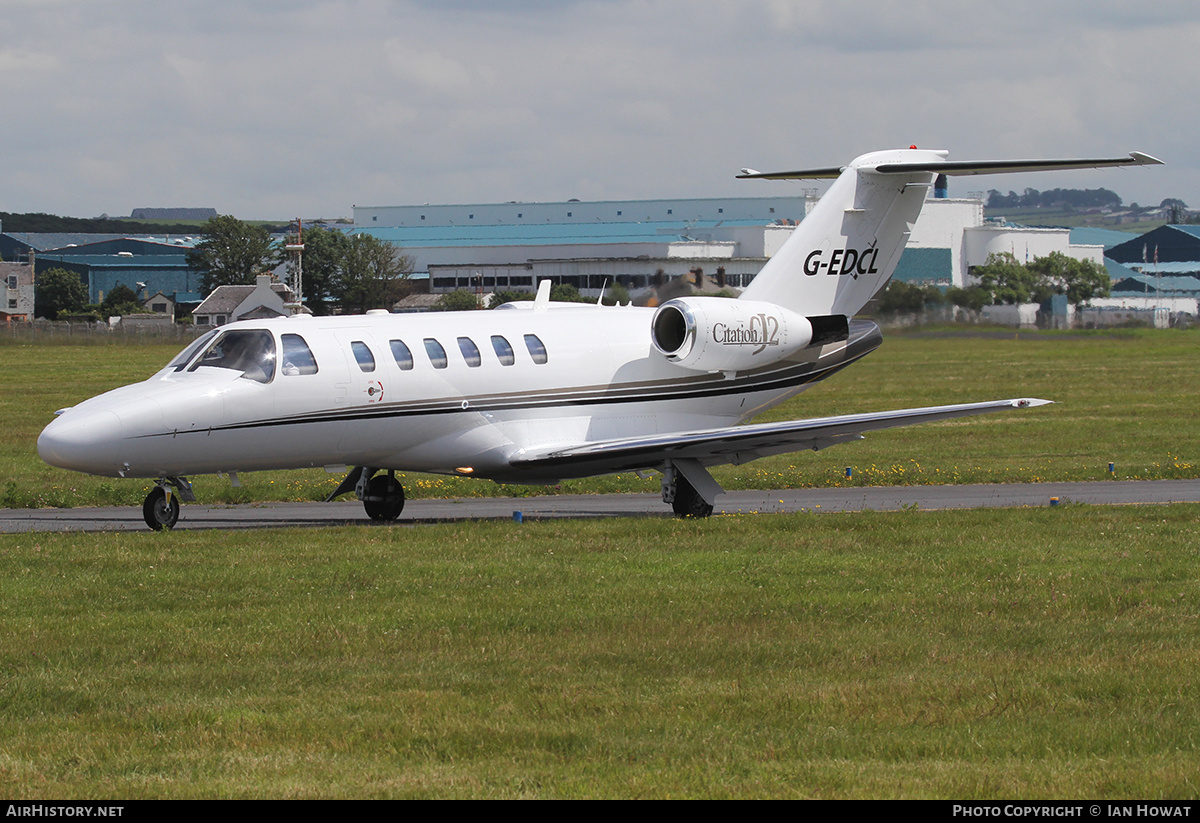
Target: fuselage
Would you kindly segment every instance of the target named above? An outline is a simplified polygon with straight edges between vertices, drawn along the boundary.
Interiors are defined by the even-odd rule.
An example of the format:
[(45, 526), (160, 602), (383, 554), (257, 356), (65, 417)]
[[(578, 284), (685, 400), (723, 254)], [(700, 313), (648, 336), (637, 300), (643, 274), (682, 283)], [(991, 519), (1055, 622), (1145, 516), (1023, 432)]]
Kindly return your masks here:
[(697, 372), (669, 362), (650, 342), (653, 309), (555, 304), (485, 312), (290, 318), (230, 324), (202, 338), (148, 380), (100, 395), (62, 412), (38, 438), (39, 453), (50, 464), (103, 476), (150, 477), (343, 465), (467, 475), (511, 481), (544, 482), (555, 478), (523, 476), (509, 461), (524, 450), (719, 427), (744, 422), (874, 349), (882, 339), (873, 323), (854, 322), (849, 340), (808, 348), (782, 360), (742, 372)]

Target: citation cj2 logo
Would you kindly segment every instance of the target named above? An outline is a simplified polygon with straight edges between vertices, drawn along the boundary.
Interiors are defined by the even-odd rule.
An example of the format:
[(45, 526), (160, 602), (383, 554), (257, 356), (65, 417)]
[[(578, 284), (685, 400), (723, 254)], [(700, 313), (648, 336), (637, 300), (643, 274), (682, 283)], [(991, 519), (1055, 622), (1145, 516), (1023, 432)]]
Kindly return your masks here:
[(756, 356), (770, 346), (779, 346), (780, 319), (772, 315), (761, 313), (750, 318), (747, 324), (732, 327), (723, 323), (715, 323), (712, 331), (714, 342), (724, 346), (758, 346), (751, 354)]
[(861, 275), (878, 274), (876, 262), (878, 247), (860, 251), (853, 249), (837, 249), (830, 252), (826, 260), (826, 250), (814, 250), (805, 258), (804, 271), (806, 275), (813, 276), (823, 273), (836, 276), (849, 275), (856, 279)]

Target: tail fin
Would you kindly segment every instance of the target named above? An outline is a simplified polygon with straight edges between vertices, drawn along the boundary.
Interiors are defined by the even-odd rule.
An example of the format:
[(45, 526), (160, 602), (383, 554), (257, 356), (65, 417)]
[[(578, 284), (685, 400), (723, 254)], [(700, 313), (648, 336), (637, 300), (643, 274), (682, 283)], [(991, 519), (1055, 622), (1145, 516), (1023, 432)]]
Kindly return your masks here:
[(738, 176), (743, 179), (813, 179), (837, 177), (835, 182), (776, 255), (771, 258), (742, 295), (743, 299), (771, 302), (805, 315), (855, 315), (889, 281), (937, 174), (962, 175), (1159, 164), (1156, 158), (1135, 152), (1124, 158), (1077, 160), (1039, 160), (948, 162), (945, 151), (902, 149), (861, 155), (844, 168), (772, 173), (747, 172)]

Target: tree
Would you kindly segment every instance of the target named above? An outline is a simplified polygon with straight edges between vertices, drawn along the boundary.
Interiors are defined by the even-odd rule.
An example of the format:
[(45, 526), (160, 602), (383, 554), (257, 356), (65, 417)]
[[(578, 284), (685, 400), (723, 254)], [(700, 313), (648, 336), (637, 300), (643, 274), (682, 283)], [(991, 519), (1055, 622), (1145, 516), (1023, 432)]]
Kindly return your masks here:
[[(410, 291), (409, 279), (414, 262), (411, 256), (402, 254), (396, 247), (371, 235), (361, 234), (351, 236), (336, 230), (316, 227), (303, 232), (303, 300), (314, 315), (328, 315), (337, 311), (355, 313), (378, 308), (388, 309)], [(293, 234), (287, 237), (286, 244), (296, 244), (297, 236)], [(289, 269), (294, 274), (295, 262), (293, 257), (289, 262)]]
[(1027, 267), (1019, 263), (1011, 253), (989, 254), (986, 264), (973, 270), (974, 276), (979, 280), (978, 285), (989, 292), (992, 297), (990, 302), (997, 305), (1042, 302), (1050, 297), (1053, 292), (1048, 286), (1039, 282), (1038, 276)]
[[(627, 305), (632, 301), (628, 291), (619, 281), (615, 281), (607, 285), (602, 299), (603, 305)], [(719, 279), (723, 280), (724, 276), (722, 272)]]
[(147, 313), (147, 311), (137, 296), (133, 289), (123, 284), (118, 284), (106, 295), (100, 306), (101, 317), (111, 317)]
[(943, 293), (935, 286), (922, 286), (898, 280), (892, 280), (878, 298), (877, 307), (880, 314), (886, 315), (909, 314), (918, 314), (928, 307), (933, 307), (944, 303)]
[(479, 308), (477, 296), (474, 292), (468, 289), (459, 289), (454, 291), (445, 293), (439, 298), (434, 308), (439, 311), (461, 311), (474, 310)]
[(1111, 282), (1109, 276), (1103, 267), (1091, 261), (1074, 259), (1060, 252), (1053, 252), (1048, 256), (1036, 259), (1028, 266), (1053, 293), (1066, 295), (1069, 303), (1077, 306), (1090, 300), (1095, 297), (1105, 297), (1109, 295)]
[(274, 269), (280, 262), (279, 251), (273, 243), (266, 228), (248, 224), (228, 214), (211, 218), (204, 224), (203, 237), (187, 255), (188, 265), (201, 273), (201, 289), (207, 293), (222, 285), (252, 285), (257, 274)]
[(582, 296), (576, 286), (568, 284), (556, 284), (551, 287), (550, 294), (550, 300), (553, 302), (564, 302), (587, 303), (594, 302), (590, 299)]
[(1103, 297), (1109, 295), (1110, 279), (1103, 267), (1091, 261), (1078, 260), (1059, 252), (1053, 252), (1045, 257), (1038, 258), (1028, 265), (1022, 265), (1009, 253), (990, 255), (986, 264), (974, 270), (973, 274), (978, 280), (978, 286), (991, 296), (990, 302), (996, 304), (1043, 303), (1055, 294), (1065, 294), (1071, 304), (1078, 305), (1096, 297)]
[(954, 287), (948, 288), (945, 296), (950, 303), (958, 307), (966, 309), (977, 314), (982, 311), (983, 307), (992, 303), (992, 294), (987, 290), (977, 285), (964, 288)]
[(535, 293), (527, 291), (511, 291), (504, 290), (494, 292), (492, 298), (491, 302), (488, 308), (493, 309), (510, 302), (516, 302), (533, 301), (535, 298)]
[(79, 313), (88, 301), (88, 290), (78, 273), (60, 268), (52, 268), (38, 275), (35, 288), (35, 316), (55, 320), (62, 314)]
[(408, 280), (414, 265), (413, 257), (403, 254), (394, 246), (371, 235), (358, 234), (349, 237), (336, 287), (340, 307), (344, 313), (360, 313), (372, 309), (389, 309), (411, 289)]
[[(344, 232), (316, 227), (305, 231), (302, 237), (304, 246), (303, 257), (303, 299), (306, 306), (317, 316), (332, 314), (335, 307), (340, 304), (342, 271), (344, 267), (350, 243), (348, 236)], [(295, 244), (297, 239), (294, 234), (287, 238), (287, 244)], [(294, 265), (294, 259), (288, 263), (290, 270)]]

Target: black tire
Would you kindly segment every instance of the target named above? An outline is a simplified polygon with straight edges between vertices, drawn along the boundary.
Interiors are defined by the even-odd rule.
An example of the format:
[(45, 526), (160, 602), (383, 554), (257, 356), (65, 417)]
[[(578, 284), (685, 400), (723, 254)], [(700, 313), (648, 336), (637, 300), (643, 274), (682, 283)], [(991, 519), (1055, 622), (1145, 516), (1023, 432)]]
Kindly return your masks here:
[(713, 505), (707, 503), (689, 482), (681, 475), (676, 475), (675, 497), (672, 504), (674, 512), (678, 517), (690, 517), (705, 518), (711, 516), (714, 510)]
[(368, 516), (374, 521), (393, 521), (401, 514), (405, 503), (405, 496), (402, 485), (391, 475), (380, 475), (371, 479), (368, 485), (367, 495), (363, 501), (364, 508)]
[(178, 520), (180, 513), (180, 505), (178, 495), (172, 493), (169, 498), (162, 487), (156, 486), (147, 496), (144, 502), (143, 509), (144, 522), (152, 529), (158, 531), (172, 529)]

